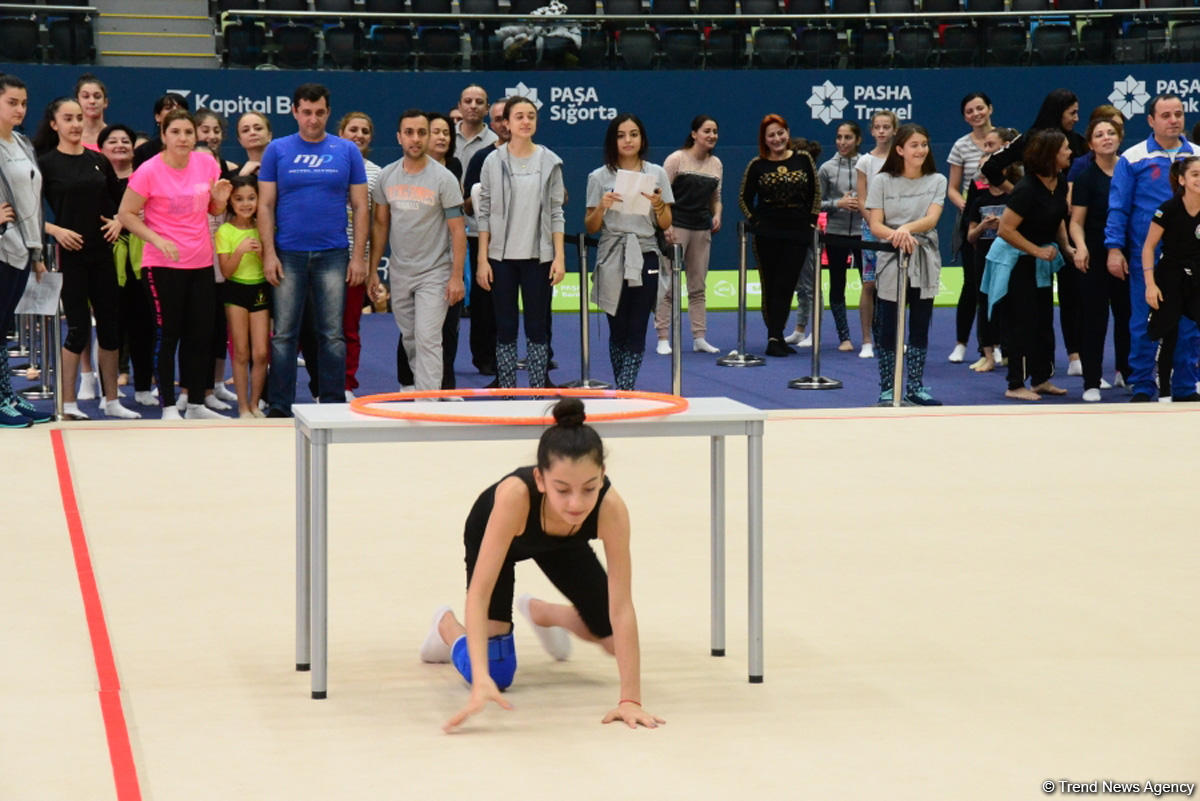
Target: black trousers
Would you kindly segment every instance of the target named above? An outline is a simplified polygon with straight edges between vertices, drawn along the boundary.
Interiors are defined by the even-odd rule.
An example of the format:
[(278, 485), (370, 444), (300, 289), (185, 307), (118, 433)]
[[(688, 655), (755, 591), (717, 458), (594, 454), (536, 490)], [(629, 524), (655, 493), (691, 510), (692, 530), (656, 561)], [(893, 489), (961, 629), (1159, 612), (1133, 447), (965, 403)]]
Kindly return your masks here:
[(469, 340), (473, 365), (481, 371), (495, 372), (496, 363), (495, 347), (496, 343), (496, 319), (492, 291), (484, 288), (474, 281), (477, 262), (478, 248), (477, 238), (469, 238), (468, 280), (472, 282), (470, 293), (470, 327)]
[[(1130, 340), (1129, 323), (1131, 308), (1128, 283), (1111, 275), (1106, 268), (1106, 249), (1100, 247), (1094, 252), (1089, 249), (1090, 260), (1087, 272), (1080, 274), (1080, 351), (1085, 389), (1099, 388), (1103, 367), (1103, 354), (1107, 336), (1110, 311), (1113, 321), (1113, 334), (1116, 369), (1126, 376), (1130, 374), (1129, 362)], [(1061, 272), (1073, 268), (1064, 267)]]
[[(928, 348), (928, 337), (934, 304), (934, 298), (922, 299), (920, 295), (920, 288), (909, 287), (906, 296), (906, 302), (909, 314), (907, 327), (908, 343), (911, 347)], [(896, 350), (896, 332), (899, 303), (877, 297), (878, 321), (880, 329), (878, 345), (885, 350)]]
[(956, 342), (966, 344), (969, 340), (972, 325), (977, 315), (979, 297), (980, 269), (975, 256), (975, 247), (964, 238), (961, 250), (963, 269), (963, 282), (956, 309)]
[(121, 372), (130, 372), (128, 366), (132, 365), (132, 375), (136, 391), (151, 391), (153, 381), (156, 326), (153, 305), (145, 279), (138, 281), (127, 264), (126, 284), (119, 288), (119, 335), (127, 354), (126, 368)]
[(1018, 260), (1012, 271), (1005, 300), (1008, 326), (1008, 340), (1005, 353), (1009, 360), (1008, 375), (1008, 389), (1022, 388), (1028, 376), (1034, 386), (1049, 380), (1053, 370), (1053, 359), (1055, 342), (1053, 326), (1053, 296), (1051, 287), (1037, 288), (1035, 259), (1024, 254)]
[(163, 267), (144, 268), (156, 315), (157, 341), (155, 364), (161, 402), (164, 407), (175, 402), (175, 357), (178, 349), (181, 377), (181, 387), (187, 391), (190, 403), (202, 403), (206, 389), (212, 387), (212, 369), (211, 350), (213, 317), (211, 308), (215, 302), (215, 282), (212, 268), (182, 269)]
[(759, 235), (754, 238), (754, 248), (761, 284), (762, 312), (768, 339), (783, 339), (792, 299), (802, 267), (805, 252), (800, 240), (778, 239)]
[(78, 355), (90, 346), (93, 315), (96, 322), (97, 337), (100, 348), (107, 350), (119, 349), (119, 287), (114, 266), (111, 246), (73, 253), (63, 250), (60, 260), (63, 283), (61, 298), (67, 322), (67, 333), (63, 343), (64, 349)]
[(1082, 275), (1069, 261), (1057, 274), (1057, 280), (1060, 330), (1067, 353), (1081, 353), (1083, 316), (1082, 309), (1083, 298)]
[(623, 282), (616, 315), (608, 315), (611, 343), (631, 353), (643, 353), (645, 349), (646, 334), (650, 317), (657, 303), (659, 268), (658, 254), (651, 252), (643, 253), (642, 284), (638, 287), (629, 286), (628, 282)]
[(853, 267), (861, 273), (862, 267), (862, 250), (851, 250), (850, 248), (828, 245), (826, 251), (830, 284), (829, 301), (831, 305), (839, 305), (844, 306), (846, 302), (845, 297), (846, 278), (850, 260), (853, 259)]

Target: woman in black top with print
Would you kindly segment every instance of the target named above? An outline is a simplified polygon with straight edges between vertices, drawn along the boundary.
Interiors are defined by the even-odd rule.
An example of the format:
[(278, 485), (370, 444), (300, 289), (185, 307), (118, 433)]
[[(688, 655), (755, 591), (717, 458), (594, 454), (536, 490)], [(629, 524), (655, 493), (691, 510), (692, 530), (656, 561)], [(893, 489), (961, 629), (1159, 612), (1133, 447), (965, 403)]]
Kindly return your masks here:
[[(468, 587), (464, 622), (460, 622), (446, 605), (437, 610), (419, 655), (424, 662), (451, 662), (471, 685), (470, 701), (443, 726), (448, 732), (493, 702), (508, 710), (512, 708), (500, 693), (512, 683), (517, 666), (512, 633), (513, 623), (514, 563), (531, 558), (570, 601), (570, 605), (552, 604), (523, 595), (516, 604), (547, 651), (559, 661), (569, 657), (569, 632), (586, 641), (596, 643), (615, 656), (620, 680), (619, 701), (601, 722), (621, 721), (630, 727), (654, 727), (665, 721), (642, 709), (638, 631), (631, 593), (630, 521), (627, 508), (605, 474), (603, 443), (594, 429), (586, 425), (583, 401), (565, 397), (553, 406), (554, 424), (543, 433), (538, 444), (536, 466), (519, 468), (481, 493), (471, 510), (464, 531)], [(607, 573), (590, 545), (590, 539), (599, 539), (604, 545)]]
[(812, 158), (806, 149), (791, 149), (787, 122), (780, 115), (768, 114), (760, 123), (758, 139), (760, 155), (750, 162), (744, 174), (739, 195), (739, 204), (748, 224), (754, 231), (754, 247), (762, 288), (762, 312), (768, 335), (766, 354), (770, 356), (787, 356), (796, 350), (784, 342), (784, 333), (792, 297), (820, 208), (820, 193)]
[[(1064, 172), (1073, 157), (1066, 137), (1060, 130), (1040, 130), (1030, 138), (1023, 157), (1026, 174), (1015, 187), (1000, 220), (998, 236), (1020, 252), (1009, 278), (1006, 299), (1006, 316), (1009, 334), (1007, 355), (1009, 359), (1007, 397), (1022, 400), (1040, 400), (1042, 394), (1063, 395), (1067, 391), (1052, 384), (1054, 346), (1052, 289), (1049, 282), (1039, 287), (1037, 277), (1037, 261), (1054, 262), (1061, 254), (1069, 262), (1075, 254), (1066, 237), (1067, 187)], [(1032, 380), (1032, 389), (1025, 386), (1026, 377)]]
[(59, 244), (58, 267), (63, 276), (62, 303), (67, 319), (67, 331), (62, 350), (64, 416), (69, 419), (86, 419), (87, 415), (78, 409), (75, 392), (80, 355), (91, 344), (91, 320), (94, 316), (99, 347), (99, 366), (104, 398), (100, 409), (109, 417), (138, 418), (142, 415), (123, 407), (116, 398), (119, 342), (119, 287), (111, 248), (123, 229), (115, 217), (121, 193), (117, 178), (106, 156), (83, 147), (83, 110), (74, 98), (60, 98), (48, 106), (34, 143), (43, 180), (43, 195), (54, 216), (54, 223), (46, 222), (45, 229)]
[[(1175, 192), (1174, 196), (1159, 207), (1151, 219), (1142, 253), (1142, 262), (1146, 285), (1146, 300), (1151, 309), (1147, 331), (1150, 339), (1160, 339), (1175, 331), (1182, 315), (1200, 324), (1200, 157), (1191, 156), (1174, 161), (1170, 170), (1170, 176)], [(1155, 251), (1161, 241), (1162, 247), (1161, 257), (1155, 265)]]
[(1102, 362), (1110, 309), (1113, 318), (1116, 373), (1115, 384), (1122, 386), (1130, 370), (1128, 362), (1130, 347), (1129, 323), (1131, 306), (1127, 284), (1123, 276), (1114, 276), (1107, 270), (1104, 231), (1109, 205), (1109, 190), (1124, 127), (1119, 121), (1095, 117), (1087, 128), (1087, 139), (1095, 158), (1076, 178), (1071, 195), (1071, 215), (1069, 229), (1076, 248), (1074, 266), (1081, 274), (1080, 316), (1081, 320), (1081, 361), (1084, 384), (1083, 401), (1094, 402), (1101, 400), (1100, 389), (1107, 388), (1102, 377)]

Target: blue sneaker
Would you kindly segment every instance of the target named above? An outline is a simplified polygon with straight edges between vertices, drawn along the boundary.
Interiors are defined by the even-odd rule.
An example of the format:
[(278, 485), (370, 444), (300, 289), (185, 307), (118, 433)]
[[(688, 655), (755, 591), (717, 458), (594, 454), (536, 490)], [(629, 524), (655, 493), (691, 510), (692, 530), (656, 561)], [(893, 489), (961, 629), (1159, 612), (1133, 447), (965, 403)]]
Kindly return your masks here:
[(34, 424), (40, 424), (50, 422), (54, 417), (52, 413), (39, 411), (36, 406), (27, 399), (21, 396), (18, 396), (11, 401), (14, 407), (17, 412), (26, 417)]
[(32, 426), (32, 421), (16, 409), (11, 399), (0, 403), (0, 428), (27, 428)]
[(924, 386), (918, 386), (910, 389), (906, 395), (906, 400), (915, 405), (924, 406), (942, 406), (942, 402), (933, 397), (928, 388)]

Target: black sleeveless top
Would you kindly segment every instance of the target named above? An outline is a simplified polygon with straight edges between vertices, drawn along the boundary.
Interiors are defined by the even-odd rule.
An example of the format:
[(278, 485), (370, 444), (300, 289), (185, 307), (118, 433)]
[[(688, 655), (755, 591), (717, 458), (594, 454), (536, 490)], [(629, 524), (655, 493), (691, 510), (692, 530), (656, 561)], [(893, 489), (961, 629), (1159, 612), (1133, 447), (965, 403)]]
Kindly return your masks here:
[[(533, 466), (519, 467), (504, 478), (515, 476), (525, 483), (529, 493), (529, 512), (523, 532), (513, 540), (507, 557), (508, 561), (521, 561), (547, 552), (566, 548), (587, 547), (587, 540), (597, 539), (600, 508), (604, 497), (611, 485), (607, 475), (603, 479), (596, 505), (575, 533), (568, 536), (546, 534), (542, 527), (541, 518), (543, 495), (538, 489), (533, 476)], [(494, 507), (496, 488), (500, 482), (496, 482), (481, 493), (468, 515), (464, 533), (465, 542), (477, 546), (482, 541), (488, 520)]]

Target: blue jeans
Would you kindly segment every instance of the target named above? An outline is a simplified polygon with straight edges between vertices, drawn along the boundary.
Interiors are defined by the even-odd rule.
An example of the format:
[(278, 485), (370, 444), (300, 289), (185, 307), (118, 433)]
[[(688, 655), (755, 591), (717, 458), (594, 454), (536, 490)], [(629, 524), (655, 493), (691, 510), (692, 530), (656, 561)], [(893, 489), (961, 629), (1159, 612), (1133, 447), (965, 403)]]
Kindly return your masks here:
[(318, 344), (318, 400), (323, 403), (344, 402), (345, 350), (343, 322), (348, 254), (346, 247), (321, 251), (282, 251), (278, 253), (283, 272), (281, 284), (273, 289), (272, 299), (274, 321), (274, 334), (271, 341), (271, 367), (268, 387), (271, 410), (290, 415), (295, 396), (298, 338), (305, 304), (310, 306)]

